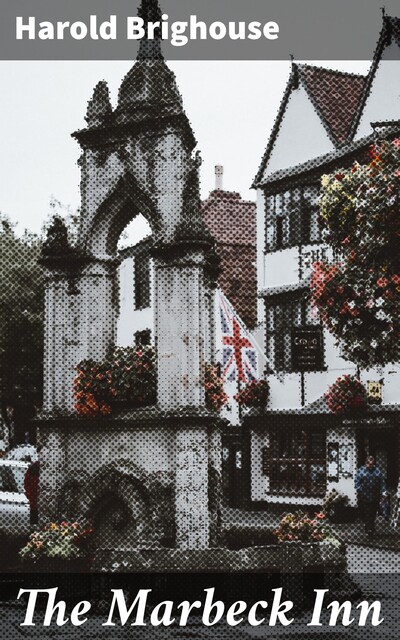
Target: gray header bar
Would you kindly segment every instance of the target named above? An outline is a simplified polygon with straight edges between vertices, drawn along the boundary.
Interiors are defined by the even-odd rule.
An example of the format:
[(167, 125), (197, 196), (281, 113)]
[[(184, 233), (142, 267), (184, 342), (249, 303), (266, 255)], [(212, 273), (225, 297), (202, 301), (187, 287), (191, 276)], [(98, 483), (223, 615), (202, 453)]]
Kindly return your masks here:
[[(164, 41), (162, 47), (165, 58), (173, 60), (260, 60), (287, 59), (291, 53), (298, 60), (371, 60), (382, 25), (381, 5), (385, 4), (387, 15), (400, 17), (400, 0), (160, 0), (161, 10), (168, 15), (169, 40)], [(0, 0), (1, 13), (0, 26), (0, 60), (132, 60), (136, 56), (139, 40), (128, 39), (128, 18), (136, 18), (140, 0), (10, 0)], [(190, 23), (191, 15), (205, 24), (207, 39), (191, 39), (182, 46), (175, 46), (170, 42), (173, 23), (180, 21)], [(39, 37), (40, 23), (49, 22), (56, 28), (56, 22), (67, 22), (71, 24), (63, 30), (63, 39), (43, 39)], [(16, 39), (16, 17), (22, 18), (22, 25), (26, 26), (30, 17), (31, 33), (36, 39), (28, 39), (28, 30), (22, 31), (22, 39)], [(271, 22), (279, 24), (279, 37), (269, 38), (262, 33), (264, 25)], [(235, 23), (235, 33), (240, 33), (239, 22), (244, 22), (246, 39), (230, 39), (229, 34), (229, 23)], [(400, 57), (400, 47), (391, 47), (393, 59)], [(274, 37), (277, 31), (270, 25), (263, 30)], [(41, 36), (52, 34), (48, 23)], [(260, 27), (249, 27), (253, 22), (260, 23)], [(105, 21), (113, 26), (100, 28)], [(259, 34), (258, 40), (246, 36)], [(227, 31), (226, 37), (221, 37), (225, 27)], [(215, 21), (224, 25), (212, 26)], [(196, 31), (198, 38), (203, 27)], [(108, 39), (111, 32), (115, 39)], [(190, 35), (188, 26), (186, 36)]]

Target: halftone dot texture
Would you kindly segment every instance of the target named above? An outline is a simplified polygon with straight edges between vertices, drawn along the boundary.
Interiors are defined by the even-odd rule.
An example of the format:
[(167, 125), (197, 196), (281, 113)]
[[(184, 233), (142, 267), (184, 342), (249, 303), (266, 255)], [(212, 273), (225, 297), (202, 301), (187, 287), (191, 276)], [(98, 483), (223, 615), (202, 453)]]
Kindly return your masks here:
[[(199, 154), (174, 76), (162, 58), (159, 40), (143, 41), (137, 61), (122, 82), (117, 107), (113, 111), (106, 82), (96, 85), (86, 113), (87, 128), (73, 134), (81, 147), (82, 204), (77, 242), (71, 243), (64, 221), (55, 217), (42, 249), (45, 295), (44, 408), (36, 422), (40, 451), (40, 523), (79, 520), (94, 527), (94, 569), (105, 572), (220, 571), (334, 572), (344, 570), (347, 556), (341, 542), (363, 546), (357, 561), (375, 563), (379, 546), (397, 546), (398, 408), (390, 376), (397, 375), (399, 266), (398, 262), (399, 166), (399, 123), (378, 126), (376, 134), (358, 136), (386, 47), (398, 40), (398, 20), (385, 18), (374, 62), (366, 77), (294, 63), (288, 85), (264, 158), (254, 184), (259, 193), (259, 209), (219, 183), (203, 203), (199, 196)], [(214, 293), (219, 287), (266, 354), (266, 364), (259, 364), (258, 376), (268, 381), (268, 402), (249, 402), (240, 408), (240, 424), (231, 424), (209, 408), (205, 386), (205, 367), (216, 359)], [(129, 267), (119, 271), (118, 241), (127, 224), (141, 213), (151, 226), (151, 236), (120, 255)], [(128, 343), (116, 346), (117, 325), (124, 306), (131, 305), (134, 314)], [(356, 480), (367, 455), (373, 456), (379, 473)], [(53, 554), (59, 560), (83, 556), (53, 540)], [(33, 547), (31, 556), (43, 570), (51, 569), (51, 561)], [(159, 5), (143, 1), (143, 16), (154, 19)], [(304, 585), (292, 581), (293, 600)], [(303, 132), (302, 114), (306, 113), (311, 128)]]

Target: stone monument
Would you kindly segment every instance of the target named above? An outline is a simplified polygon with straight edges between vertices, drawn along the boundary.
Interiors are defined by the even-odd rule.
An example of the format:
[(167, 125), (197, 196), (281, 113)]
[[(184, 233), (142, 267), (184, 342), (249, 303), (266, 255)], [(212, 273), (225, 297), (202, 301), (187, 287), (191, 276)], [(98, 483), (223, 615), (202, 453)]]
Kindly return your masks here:
[[(63, 221), (56, 218), (48, 233), (42, 260), (46, 281), (45, 306), (44, 411), (37, 424), (41, 446), (40, 515), (42, 523), (65, 516), (91, 519), (97, 532), (99, 545), (108, 550), (159, 547), (163, 540), (183, 551), (205, 549), (214, 544), (218, 516), (214, 492), (220, 473), (220, 423), (217, 415), (205, 408), (204, 365), (212, 361), (214, 355), (212, 304), (217, 268), (212, 239), (203, 224), (200, 212), (199, 177), (200, 160), (191, 126), (185, 113), (173, 73), (163, 60), (159, 38), (142, 40), (136, 62), (121, 84), (117, 108), (112, 108), (106, 82), (98, 82), (88, 106), (86, 117), (87, 127), (73, 134), (83, 151), (80, 158), (82, 200), (77, 244), (71, 247)], [(87, 359), (102, 360), (114, 345), (117, 306), (116, 299), (117, 242), (126, 225), (141, 213), (151, 226), (155, 244), (153, 252), (155, 267), (155, 328), (158, 378), (157, 405), (91, 421), (79, 417), (74, 413), (73, 382), (78, 362)], [(161, 16), (157, 0), (143, 0), (139, 11), (146, 23)]]

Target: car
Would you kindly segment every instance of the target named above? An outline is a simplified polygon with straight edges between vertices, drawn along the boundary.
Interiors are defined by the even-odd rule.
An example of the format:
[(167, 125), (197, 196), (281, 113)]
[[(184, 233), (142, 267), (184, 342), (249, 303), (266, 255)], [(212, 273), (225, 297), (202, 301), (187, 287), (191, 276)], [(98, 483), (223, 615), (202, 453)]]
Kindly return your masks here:
[(30, 506), (24, 490), (24, 479), (29, 463), (2, 459), (0, 462), (0, 539), (10, 539), (15, 540), (29, 537), (30, 531)]
[(30, 444), (22, 444), (16, 446), (12, 449), (8, 451), (4, 457), (5, 460), (14, 460), (24, 462), (33, 462), (37, 461), (38, 457), (36, 448)]

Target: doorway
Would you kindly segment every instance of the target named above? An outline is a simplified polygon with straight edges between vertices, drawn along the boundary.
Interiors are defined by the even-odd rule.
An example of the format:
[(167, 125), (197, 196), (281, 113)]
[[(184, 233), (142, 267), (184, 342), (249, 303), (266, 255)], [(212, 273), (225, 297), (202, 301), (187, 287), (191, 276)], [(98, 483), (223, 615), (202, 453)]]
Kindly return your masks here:
[(225, 504), (233, 508), (245, 507), (249, 499), (248, 454), (248, 450), (243, 439), (237, 437), (231, 438), (227, 437), (223, 439), (222, 461), (223, 491)]

